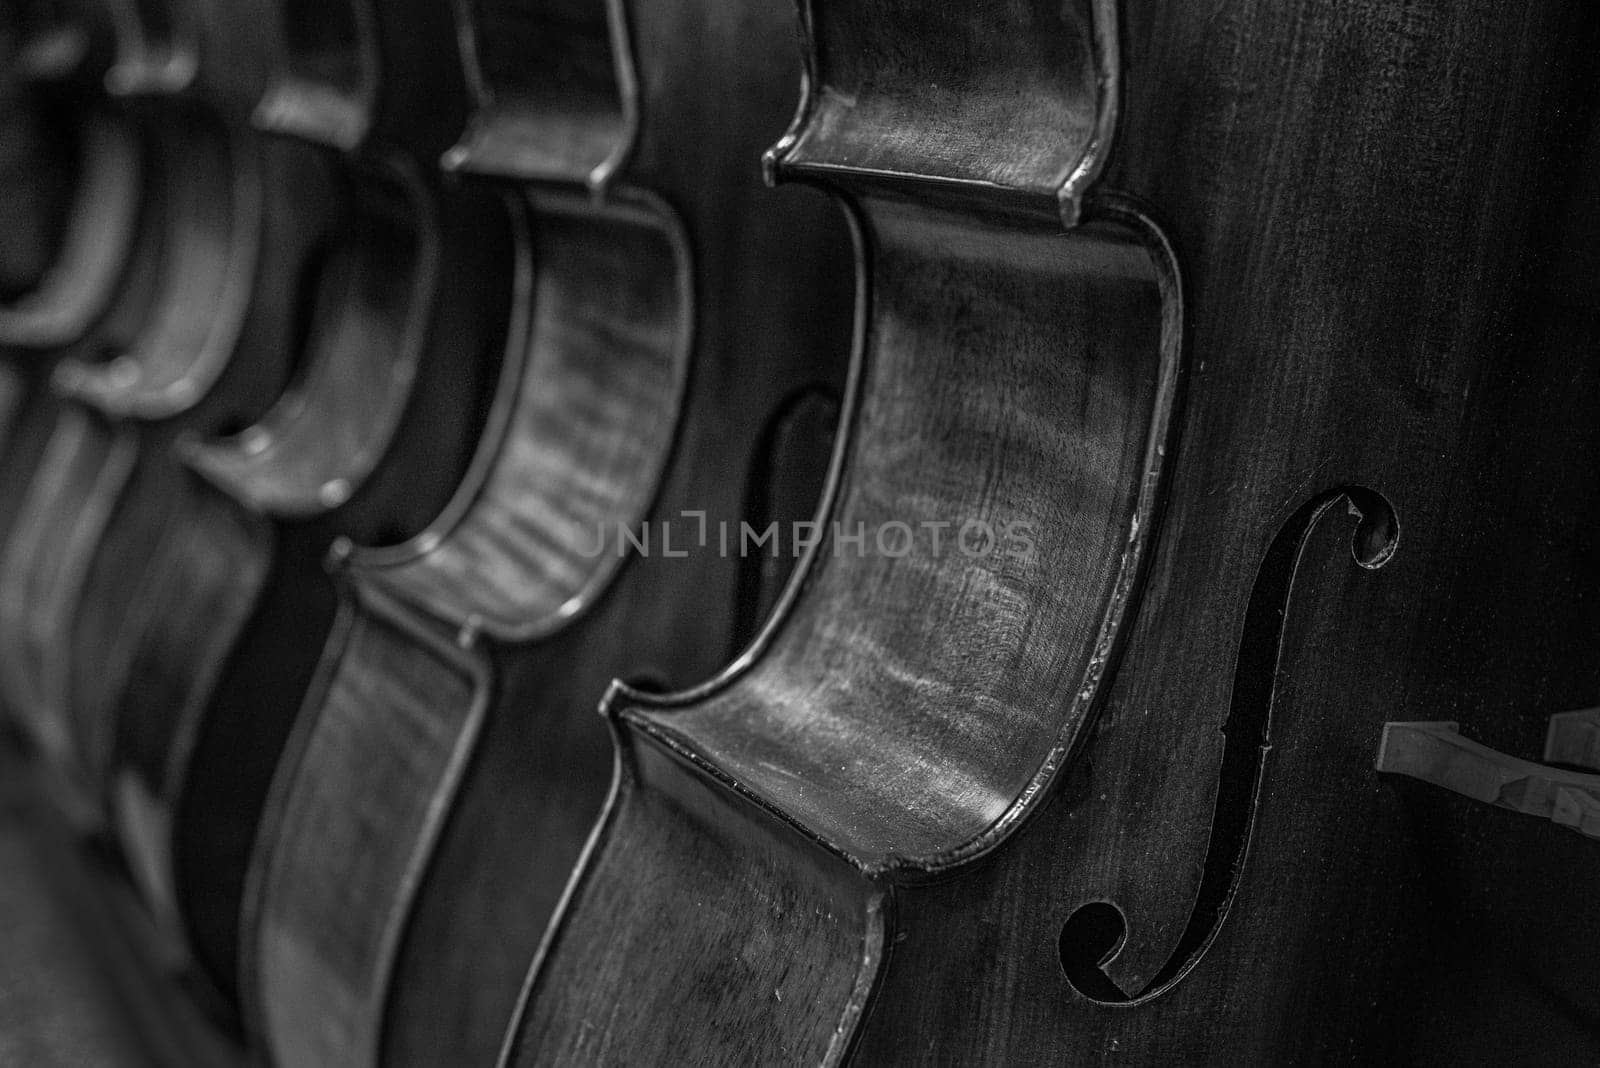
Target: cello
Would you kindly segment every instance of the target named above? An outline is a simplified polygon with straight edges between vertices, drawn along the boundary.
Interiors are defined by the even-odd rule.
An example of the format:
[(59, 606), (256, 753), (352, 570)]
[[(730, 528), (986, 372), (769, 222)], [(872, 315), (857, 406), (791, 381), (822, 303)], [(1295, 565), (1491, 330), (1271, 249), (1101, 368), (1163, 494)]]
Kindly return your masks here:
[[(15, 123), (42, 123), (39, 134), (53, 150), (43, 163), (29, 161), (31, 181), (60, 180), (61, 213), (47, 219), (49, 262), (0, 304), (0, 377), (4, 377), (7, 414), (0, 449), (0, 547), (8, 543), (14, 526), (26, 512), (28, 487), (44, 458), (58, 410), (48, 380), (57, 357), (97, 336), (112, 339), (126, 336), (148, 294), (152, 239), (160, 229), (146, 189), (137, 127), (124, 108), (104, 94), (103, 79), (112, 62), (108, 11), (101, 5), (40, 2), (20, 5), (10, 12), (8, 27), (14, 37)], [(35, 532), (62, 532), (53, 515), (34, 509)]]
[[(262, 216), (261, 177), (246, 146), (234, 143), (205, 100), (226, 95), (232, 79), (249, 80), (249, 65), (227, 50), (190, 23), (111, 3), (105, 10), (116, 31), (115, 60), (104, 75), (137, 137), (144, 182), (135, 246), (109, 320), (57, 353), (48, 387), (65, 402), (41, 395), (36, 401), (45, 447), (22, 499), (19, 526), (7, 540), (0, 576), (5, 588), (3, 653), (10, 701), (42, 746), (64, 766), (78, 762), (69, 739), (73, 686), (93, 677), (92, 661), (75, 665), (68, 649), (72, 622), (102, 539), (120, 525), (119, 513), (160, 507), (159, 494), (139, 485), (141, 454), (162, 466), (166, 439), (179, 427), (248, 419), (269, 401), (287, 367), (279, 346), (267, 346), (242, 362), (229, 360), (240, 327), (251, 308)], [(66, 335), (104, 279), (99, 268), (65, 271), (52, 286), (80, 285), (85, 291), (55, 300), (41, 292), (27, 309), (13, 308), (17, 333), (37, 345)], [(118, 250), (123, 197), (92, 210), (75, 242)], [(169, 432), (141, 434), (126, 424), (130, 417), (162, 422)], [(132, 541), (130, 559), (140, 559), (149, 548), (147, 531), (145, 541)], [(141, 572), (121, 566), (119, 578), (136, 580)], [(89, 259), (102, 263), (116, 257), (94, 252)], [(197, 60), (203, 43), (207, 62)]]
[(608, 755), (595, 703), (614, 674), (676, 686), (710, 674), (738, 647), (787, 571), (769, 541), (739, 554), (740, 526), (788, 528), (813, 510), (854, 323), (846, 222), (816, 194), (764, 189), (756, 154), (792, 113), (794, 77), (782, 4), (518, 2), (457, 5), (477, 107), (445, 166), (513, 192), (530, 219), (528, 320), (515, 336), (493, 426), (455, 503), (420, 537), (392, 549), (352, 549), (341, 558), (341, 622), (274, 783), (246, 894), (243, 978), (262, 1047), (280, 1064), (487, 1063), (494, 1055), (526, 967), (604, 795)]
[[(0, 259), (0, 305), (10, 305), (38, 287), (61, 250), (71, 212), (71, 190), (76, 176), (71, 141), (71, 117), (44, 84), (48, 62), (39, 54), (38, 31), (28, 25), (27, 12), (8, 10), (0, 26), (0, 95), (6, 105), (4, 118), (0, 120), (0, 170), (8, 195), (5, 207), (5, 229), (14, 236)], [(56, 60), (55, 68), (69, 68), (82, 58)], [(87, 49), (86, 36), (71, 37), (79, 49)]]
[[(1592, 264), (1595, 16), (1581, 5), (1420, 4), (1398, 22), (1371, 4), (1163, 5), (1132, 0), (994, 4), (982, 18), (914, 0), (806, 0), (801, 19), (812, 88), (793, 128), (768, 157), (777, 176), (824, 183), (863, 216), (869, 332), (826, 503), (829, 526), (973, 522), (972, 553), (935, 551), (930, 537), (864, 561), (834, 538), (810, 554), (751, 650), (709, 685), (671, 695), (616, 685), (605, 700), (618, 751), (612, 796), (531, 973), (503, 1062), (781, 1061), (834, 1063), (1254, 1062), (1428, 1060), (1517, 1050), (1516, 1037), (1593, 1059), (1592, 964), (1557, 950), (1564, 919), (1491, 857), (1490, 817), (1545, 824), (1438, 794), (1441, 731), (1405, 730), (1413, 721), (1470, 720), (1485, 749), (1535, 753), (1549, 713), (1594, 703), (1596, 386)], [(1462, 930), (1494, 931), (1496, 911), (1539, 941), (1455, 942)], [(1486, 861), (1503, 873), (1486, 901), (1449, 874)]]
[(266, 785), (333, 621), (334, 591), (323, 562), (334, 538), (370, 544), (405, 539), (435, 515), (462, 476), (494, 373), (511, 280), (507, 217), (497, 198), (448, 187), (425, 173), (416, 161), (436, 157), (460, 84), (434, 58), (443, 38), (412, 19), (409, 7), (273, 5), (283, 44), (253, 117), (264, 132), (309, 146), (335, 174), (337, 224), (301, 293), (300, 370), (282, 397), (256, 423), (228, 436), (191, 437), (177, 443), (186, 469), (180, 507), (138, 625), (123, 632), (127, 671), (90, 723), (105, 741), (107, 786), (119, 840), (149, 907), (168, 929), (185, 934), (200, 973), (233, 1003), (238, 895)]
[(10, 14), (17, 123), (37, 122), (36, 139), (55, 147), (36, 176), (61, 178), (60, 203), (44, 215), (51, 232), (38, 238), (48, 248), (49, 260), (23, 278), (12, 279), (0, 311), (0, 344), (8, 354), (43, 353), (69, 346), (87, 334), (111, 308), (128, 269), (138, 224), (140, 202), (138, 145), (128, 116), (106, 97), (102, 81), (112, 64), (108, 10), (102, 5), (40, 0), (18, 6)]

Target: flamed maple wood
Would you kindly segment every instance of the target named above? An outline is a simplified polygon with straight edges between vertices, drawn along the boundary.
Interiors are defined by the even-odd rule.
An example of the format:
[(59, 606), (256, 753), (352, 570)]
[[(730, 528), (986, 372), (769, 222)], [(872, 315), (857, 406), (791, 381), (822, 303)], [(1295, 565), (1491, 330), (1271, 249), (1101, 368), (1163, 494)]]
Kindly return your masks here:
[[(593, 702), (617, 672), (678, 684), (709, 676), (746, 636), (734, 629), (769, 592), (759, 562), (715, 555), (716, 529), (758, 514), (783, 523), (810, 516), (819, 486), (775, 467), (809, 443), (844, 370), (852, 310), (847, 231), (820, 196), (763, 190), (758, 155), (793, 109), (783, 6), (583, 3), (460, 5), (478, 109), (444, 165), (517, 190), (530, 209), (532, 314), (499, 398), (505, 421), (485, 440), (474, 473), (438, 525), (405, 547), (350, 554), (345, 612), (354, 638), (328, 648), (323, 685), (308, 704), (300, 738), (274, 785), (273, 818), (254, 862), (250, 980), (265, 1045), (286, 1063), (473, 1063), (493, 1058), (526, 967), (603, 795), (608, 754)], [(699, 521), (684, 511), (703, 513), (711, 543), (685, 557), (661, 555), (659, 524), (673, 522), (678, 544), (692, 544)], [(336, 942), (323, 935), (357, 885), (370, 907)], [(656, 552), (619, 554), (617, 527), (655, 526)], [(408, 663), (406, 698), (389, 693), (383, 677), (396, 663)], [(389, 741), (399, 725), (427, 743), (398, 751)], [(456, 640), (447, 656), (435, 634)], [(464, 912), (484, 921), (463, 930)]]
[[(443, 144), (433, 125), (461, 112), (459, 76), (437, 57), (451, 42), (428, 30), (428, 9), (370, 11), (361, 5), (283, 9), (284, 48), (253, 105), (254, 122), (308, 152), (328, 184), (306, 192), (325, 228), (306, 244), (283, 308), (300, 312), (279, 326), (301, 351), (300, 373), (262, 419), (232, 435), (184, 442), (186, 467), (167, 486), (166, 511), (143, 527), (155, 539), (150, 576), (135, 585), (116, 576), (141, 525), (130, 520), (106, 547), (103, 592), (119, 623), (83, 616), (80, 637), (87, 645), (108, 628), (117, 635), (98, 706), (88, 714), (109, 753), (110, 801), (121, 843), (156, 913), (190, 934), (198, 962), (228, 998), (234, 993), (240, 887), (266, 788), (333, 622), (334, 594), (322, 560), (335, 537), (378, 543), (405, 539), (433, 519), (462, 475), (498, 362), (513, 271), (507, 207), (494, 193), (446, 188), (418, 160), (433, 161)], [(325, 37), (348, 54), (334, 65), (365, 72), (348, 85), (335, 70), (319, 81)], [(325, 113), (359, 116), (353, 140)], [(357, 7), (355, 39), (338, 29)]]

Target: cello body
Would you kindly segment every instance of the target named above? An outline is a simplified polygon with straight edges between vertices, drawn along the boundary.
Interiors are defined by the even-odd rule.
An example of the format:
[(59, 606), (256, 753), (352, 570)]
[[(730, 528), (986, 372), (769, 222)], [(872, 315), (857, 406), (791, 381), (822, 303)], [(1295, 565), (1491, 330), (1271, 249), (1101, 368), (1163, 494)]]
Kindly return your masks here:
[(1507, 895), (1463, 901), (1428, 878), (1425, 855), (1480, 856), (1485, 828), (1374, 771), (1385, 721), (1471, 719), (1497, 748), (1530, 752), (1550, 713), (1592, 702), (1594, 507), (1595, 390), (1586, 207), (1593, 199), (1592, 14), (1564, 3), (1512, 14), (1489, 5), (1424, 5), (1399, 25), (1374, 6), (1301, 4), (1273, 11), (1127, 3), (1000, 4), (981, 21), (918, 3), (812, 3), (801, 9), (813, 80), (807, 106), (771, 158), (779, 174), (826, 183), (866, 218), (868, 344), (826, 514), (841, 524), (1025, 523), (1033, 553), (937, 555), (926, 542), (864, 563), (835, 540), (812, 555), (752, 650), (709, 686), (670, 696), (617, 686), (606, 700), (619, 751), (612, 797), (529, 980), (507, 1063), (647, 1060), (968, 1063), (1422, 1060), (1540, 1047), (1591, 1058), (1590, 971), (1550, 933), (1572, 925), (1547, 909), (1540, 938), (1459, 939), (1473, 924), (1539, 933), (1538, 905)]
[[(64, 765), (72, 762), (66, 722), (70, 717), (70, 629), (98, 546), (131, 486), (141, 435), (121, 420), (134, 414), (177, 421), (235, 418), (260, 409), (286, 363), (279, 352), (269, 349), (265, 359), (235, 365), (229, 359), (241, 320), (251, 301), (262, 201), (258, 175), (200, 103), (189, 42), (169, 25), (170, 41), (110, 3), (103, 14), (117, 29), (114, 61), (104, 74), (134, 140), (143, 178), (130, 219), (125, 196), (114, 196), (75, 219), (58, 271), (23, 306), (10, 309), (18, 343), (56, 347), (56, 358), (36, 397), (35, 434), (46, 442), (39, 469), (50, 474), (30, 481), (0, 568), (4, 590), (4, 652), (9, 700), (40, 743)], [(96, 322), (90, 309), (116, 261), (130, 220), (133, 244), (107, 315)], [(118, 192), (99, 188), (92, 170), (83, 196)], [(105, 164), (112, 178), (125, 176), (127, 165)], [(163, 448), (154, 443), (142, 451), (159, 457)], [(184, 121), (167, 123), (168, 111)]]
[[(134, 118), (100, 86), (113, 60), (108, 11), (102, 4), (23, 4), (12, 16), (15, 106), (11, 121), (27, 128), (38, 126), (37, 137), (54, 148), (47, 159), (26, 162), (32, 182), (60, 181), (59, 212), (49, 212), (37, 241), (45, 246), (49, 261), (0, 305), (0, 341), (9, 411), (0, 448), (0, 546), (8, 545), (13, 527), (25, 519), (31, 526), (21, 537), (34, 543), (47, 532), (64, 536), (77, 495), (69, 491), (53, 497), (29, 487), (50, 446), (58, 406), (49, 382), (57, 358), (100, 337), (109, 347), (130, 336), (147, 301), (160, 222), (147, 187), (143, 149)], [(28, 245), (27, 231), (15, 233), (15, 255)], [(22, 624), (14, 614), (8, 626), (14, 630)]]
[[(853, 322), (848, 229), (822, 197), (763, 188), (758, 152), (792, 114), (794, 77), (783, 6), (691, 4), (489, 4), (459, 9), (473, 80), (488, 87), (446, 166), (514, 193), (529, 217), (528, 285), (493, 423), (455, 505), (424, 535), (392, 550), (354, 550), (344, 562), (342, 622), (277, 779), (251, 874), (244, 976), (263, 1046), (283, 1064), (486, 1063), (494, 1058), (526, 969), (603, 797), (609, 756), (594, 700), (616, 673), (677, 685), (710, 675), (743, 639), (739, 629), (760, 609), (772, 545), (738, 556), (739, 525), (808, 518), (819, 488), (806, 472), (823, 467)], [(353, 896), (367, 903), (364, 922), (336, 941), (327, 938)], [(733, 108), (712, 93), (731, 84)]]
[[(231, 434), (182, 441), (182, 487), (151, 592), (136, 597), (141, 622), (121, 633), (126, 670), (94, 719), (107, 753), (107, 781), (120, 841), (153, 912), (188, 937), (199, 971), (233, 1004), (239, 896), (265, 790), (334, 620), (334, 591), (324, 563), (335, 540), (376, 544), (404, 540), (434, 518), (462, 476), (492, 383), (510, 283), (506, 215), (497, 197), (444, 188), (417, 164), (438, 152), (421, 99), (433, 93), (446, 115), (458, 86), (431, 64), (431, 45), (410, 56), (407, 34), (434, 41), (400, 4), (377, 12), (357, 3), (316, 9), (273, 7), (285, 46), (253, 117), (267, 135), (307, 145), (332, 173), (335, 193), (327, 210), (337, 218), (300, 289), (299, 371), (287, 390), (258, 421)], [(328, 36), (348, 49), (354, 81), (321, 48)], [(343, 42), (340, 26), (359, 26), (361, 37)]]
[(163, 958), (231, 1039), (268, 1064), (1422, 1063), (1600, 1060), (1595, 924), (1573, 899), (1600, 836), (1599, 364), (1600, 17), (1578, 0), (1170, 4), (1149, 0), (799, 0), (708, 0), (42, 0), (24, 5), (16, 74), (28, 112), (70, 130), (45, 165), (68, 185), (0, 261), (0, 701), (78, 807), (116, 887), (131, 881)]

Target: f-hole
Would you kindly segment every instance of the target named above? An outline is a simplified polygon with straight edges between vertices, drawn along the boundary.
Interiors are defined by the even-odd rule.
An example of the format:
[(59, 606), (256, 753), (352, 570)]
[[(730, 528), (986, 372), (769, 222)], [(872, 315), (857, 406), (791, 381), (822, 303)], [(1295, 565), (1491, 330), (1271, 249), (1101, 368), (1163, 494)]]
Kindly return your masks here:
[(1224, 751), (1205, 864), (1188, 922), (1169, 960), (1139, 993), (1128, 994), (1104, 970), (1126, 943), (1127, 921), (1121, 910), (1106, 900), (1083, 904), (1071, 914), (1060, 931), (1058, 949), (1065, 978), (1079, 994), (1098, 1003), (1110, 1005), (1144, 1002), (1159, 996), (1180, 982), (1205, 954), (1221, 927), (1239, 886), (1258, 808), (1270, 739), (1271, 715), (1285, 622), (1295, 577), (1307, 537), (1321, 519), (1343, 501), (1356, 523), (1351, 549), (1355, 563), (1368, 570), (1384, 566), (1398, 547), (1399, 525), (1392, 505), (1375, 491), (1351, 486), (1332, 489), (1307, 502), (1285, 523), (1268, 548), (1250, 595), (1234, 676), (1230, 711), (1224, 726)]

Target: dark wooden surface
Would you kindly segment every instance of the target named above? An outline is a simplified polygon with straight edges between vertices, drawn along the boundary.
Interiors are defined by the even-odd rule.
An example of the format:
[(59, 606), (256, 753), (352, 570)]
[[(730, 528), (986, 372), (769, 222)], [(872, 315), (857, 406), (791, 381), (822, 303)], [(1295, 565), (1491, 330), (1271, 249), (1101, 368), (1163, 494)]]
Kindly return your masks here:
[[(1592, 927), (1573, 895), (1596, 858), (1590, 719), (1597, 698), (1600, 340), (1598, 16), (1579, 1), (1260, 2), (819, 0), (782, 0), (74, 0), (0, 24), (0, 187), (36, 205), (0, 256), (0, 702), (37, 761), (0, 802), (7, 954), (49, 961), (32, 990), (0, 970), (0, 1058), (224, 1064), (242, 1052), (283, 1065), (505, 1063), (1591, 1063), (1600, 1053)], [(739, 525), (815, 518), (824, 537), (800, 559), (739, 555)], [(34, 867), (46, 836), (51, 871), (89, 857), (94, 894)]]
[[(618, 673), (679, 685), (710, 675), (747, 635), (735, 634), (742, 584), (740, 560), (715, 556), (718, 524), (752, 517), (753, 502), (787, 522), (810, 514), (817, 486), (752, 483), (795, 397), (808, 389), (836, 390), (848, 348), (851, 305), (847, 230), (820, 196), (764, 190), (757, 158), (791, 112), (795, 72), (785, 11), (774, 3), (743, 12), (690, 4), (624, 11), (597, 4), (522, 8), (526, 33), (565, 41), (564, 58), (508, 74), (496, 53), (473, 57), (496, 103), (481, 106), (446, 165), (523, 189), (531, 220), (531, 319), (507, 356), (523, 364), (502, 386), (503, 430), (486, 439), (481, 464), (436, 528), (396, 551), (352, 555), (350, 582), (396, 602), (409, 627), (383, 627), (395, 642), (434, 631), (456, 638), (487, 680), (467, 689), (441, 667), (425, 722), (445, 740), (353, 779), (338, 773), (351, 754), (387, 752), (376, 741), (394, 730), (394, 704), (377, 700), (383, 661), (360, 644), (329, 649), (327, 697), (313, 710), (299, 763), (279, 779), (282, 820), (315, 804), (324, 833), (279, 833), (259, 857), (258, 1001), (269, 1048), (292, 1051), (317, 1034), (349, 1062), (453, 1063), (492, 1060), (536, 944), (602, 799), (607, 769), (605, 732), (593, 709), (605, 682)], [(365, 923), (337, 945), (321, 945), (319, 919), (354, 879), (381, 887)], [(380, 796), (432, 797), (438, 813), (391, 806), (364, 859), (339, 845)], [(712, 543), (684, 558), (660, 556), (660, 522), (670, 521), (681, 546), (700, 528), (683, 510), (704, 511)], [(650, 519), (656, 552), (618, 558), (618, 525), (633, 526)], [(484, 5), (475, 39), (500, 31), (510, 5)], [(315, 1004), (289, 991), (334, 989)], [(604, 191), (597, 205), (580, 199), (585, 186)], [(484, 919), (469, 930), (456, 921), (466, 911)], [(374, 866), (389, 875), (378, 885), (365, 881)], [(441, 984), (470, 995), (440, 1000)]]
[[(117, 28), (108, 85), (138, 132), (152, 180), (142, 188), (139, 239), (110, 313), (60, 356), (54, 386), (94, 415), (43, 398), (29, 431), (50, 443), (28, 477), (20, 528), (5, 546), (7, 684), (19, 713), (100, 806), (158, 920), (195, 936), (197, 954), (225, 995), (233, 988), (233, 936), (246, 857), (268, 778), (332, 620), (332, 592), (321, 559), (336, 535), (378, 542), (403, 539), (433, 518), (460, 478), (479, 420), (504, 298), (493, 277), (506, 256), (497, 197), (450, 192), (418, 173), (418, 155), (432, 168), (438, 136), (407, 116), (408, 94), (442, 88), (430, 67), (389, 62), (389, 90), (366, 101), (378, 117), (371, 144), (321, 145), (264, 137), (248, 124), (274, 58), (239, 5), (175, 2), (132, 6), (88, 5)], [(169, 447), (180, 435), (189, 468), (182, 466)], [(280, 398), (291, 364), (300, 372)]]
[[(1019, 779), (1042, 767), (1039, 794), (971, 774), (936, 745), (948, 733), (988, 757), (984, 730), (1015, 723), (1005, 705), (968, 696), (986, 677), (1024, 686), (1029, 660), (1004, 652), (1052, 627), (1083, 627), (1082, 608), (1033, 613), (1015, 630), (987, 623), (1009, 593), (957, 559), (917, 601), (867, 602), (860, 585), (831, 586), (837, 558), (820, 559), (753, 664), (711, 689), (663, 700), (623, 690), (613, 698), (623, 768), (611, 808), (530, 984), (513, 1060), (575, 1057), (611, 1064), (666, 1054), (685, 1030), (705, 1063), (741, 1063), (757, 1055), (885, 1063), (1435, 1060), (1515, 1045), (1537, 1019), (1550, 1056), (1587, 1060), (1594, 1034), (1568, 989), (1543, 985), (1539, 950), (1504, 940), (1465, 970), (1457, 911), (1429, 878), (1421, 842), (1450, 831), (1373, 772), (1379, 730), (1387, 719), (1458, 718), (1501, 740), (1526, 736), (1549, 712), (1593, 699), (1592, 539), (1594, 422), (1592, 260), (1592, 16), (1579, 6), (1424, 5), (1397, 21), (1380, 5), (1124, 5), (1120, 4), (1122, 99), (1112, 149), (1083, 216), (1130, 196), (1162, 223), (1181, 269), (1188, 376), (1183, 427), (1138, 613), (1069, 762), (1002, 766)], [(832, 179), (868, 215), (872, 322), (892, 324), (911, 293), (937, 296), (907, 319), (925, 325), (950, 306), (982, 310), (971, 286), (940, 288), (903, 269), (896, 221), (921, 214), (950, 219), (962, 238), (926, 244), (945, 268), (1022, 214), (1037, 191), (1027, 116), (994, 121), (1014, 99), (984, 71), (1054, 69), (1032, 51), (1086, 32), (1113, 7), (1082, 5), (1070, 32), (1035, 35), (1058, 11), (1019, 3), (951, 28), (923, 4), (833, 5), (804, 7), (820, 59), (818, 100), (776, 162)], [(871, 331), (856, 436), (874, 447), (846, 455), (836, 515), (892, 468), (941, 400), (893, 358), (897, 330)], [(1092, 412), (1062, 393), (1042, 418), (1007, 403), (966, 450), (971, 488), (938, 479), (969, 510), (1060, 500), (1063, 516), (1106, 517), (1104, 495), (1073, 510), (1077, 479), (1057, 451), (1024, 492), (1005, 492), (995, 446), (1018, 426), (1093, 427)], [(1000, 390), (1026, 349), (979, 314), (935, 335), (990, 343), (955, 363)], [(1474, 921), (1537, 927), (1537, 903), (1507, 894), (1475, 902)], [(895, 671), (894, 645), (857, 640), (873, 625), (919, 655), (952, 641), (973, 650)], [(1451, 1025), (1441, 974), (1463, 1007), (1503, 997), (1519, 1008)], [(1025, 707), (1061, 716), (1076, 692), (1072, 684), (1026, 690)], [(913, 110), (913, 85), (961, 88), (961, 103)], [(854, 896), (801, 891), (847, 864), (856, 870)], [(669, 827), (688, 826), (692, 847), (652, 849)], [(970, 828), (971, 856), (943, 846), (947, 828)], [(1024, 305), (1086, 315), (1097, 304), (1070, 299)], [(1108, 352), (1088, 365), (1096, 383), (1123, 369)], [(1090, 262), (1071, 235), (1056, 244), (1064, 262)], [(927, 568), (880, 562), (880, 584)], [(739, 817), (685, 800), (709, 790)], [(1035, 609), (1064, 593), (1053, 583), (1029, 591)], [(923, 416), (895, 434), (894, 403)], [(876, 117), (919, 136), (871, 135)], [(1155, 327), (1149, 305), (1116, 325)], [(1069, 642), (1040, 662), (1070, 670)], [(1015, 241), (991, 272), (1025, 262)]]
[[(175, 499), (180, 513), (162, 609), (146, 611), (134, 633), (129, 681), (116, 703), (118, 827), (157, 908), (179, 918), (206, 973), (230, 1000), (236, 992), (238, 924), (245, 868), (269, 782), (333, 624), (333, 592), (323, 558), (336, 538), (382, 544), (414, 535), (437, 514), (462, 476), (494, 376), (509, 290), (505, 208), (493, 194), (445, 189), (418, 164), (437, 155), (426, 121), (407, 121), (406, 101), (421, 81), (448, 90), (431, 60), (396, 52), (391, 22), (405, 13), (388, 11), (355, 46), (383, 52), (384, 78), (356, 102), (376, 116), (357, 143), (346, 144), (313, 119), (300, 124), (278, 111), (255, 114), (276, 135), (306, 140), (333, 178), (318, 212), (334, 221), (314, 242), (302, 242), (293, 299), (281, 305), (302, 318), (278, 335), (295, 338), (300, 374), (259, 421), (227, 437), (184, 443), (184, 458), (204, 482), (189, 481)], [(324, 90), (295, 73), (296, 107), (318, 108)], [(208, 633), (177, 605), (218, 605)], [(298, 71), (293, 34), (288, 54), (269, 83), (281, 88), (284, 71)]]

